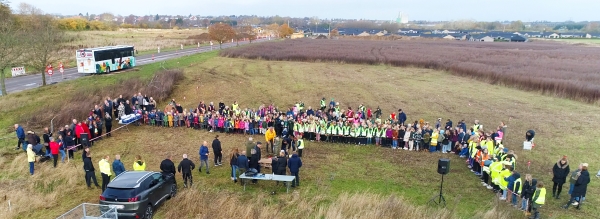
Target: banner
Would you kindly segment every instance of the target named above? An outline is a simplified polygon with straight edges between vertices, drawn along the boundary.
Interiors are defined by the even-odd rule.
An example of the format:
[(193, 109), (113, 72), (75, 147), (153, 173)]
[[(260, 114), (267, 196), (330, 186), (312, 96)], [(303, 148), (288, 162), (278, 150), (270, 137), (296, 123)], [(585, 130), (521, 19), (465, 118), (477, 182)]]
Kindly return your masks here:
[(16, 67), (11, 69), (12, 77), (20, 76), (21, 75), (25, 75), (25, 67)]

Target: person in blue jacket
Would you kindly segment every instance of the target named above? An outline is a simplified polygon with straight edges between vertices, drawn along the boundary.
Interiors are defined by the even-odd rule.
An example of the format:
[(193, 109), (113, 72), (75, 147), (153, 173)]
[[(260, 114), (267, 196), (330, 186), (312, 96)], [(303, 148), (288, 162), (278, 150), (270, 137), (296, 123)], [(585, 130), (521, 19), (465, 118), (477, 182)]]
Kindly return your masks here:
[(204, 165), (206, 165), (206, 173), (209, 174), (210, 174), (209, 170), (208, 159), (209, 154), (209, 150), (207, 146), (207, 141), (204, 141), (199, 150), (200, 159), (200, 163), (199, 172), (203, 172), (201, 170)]
[(112, 164), (113, 171), (115, 172), (115, 177), (126, 171), (126, 170), (123, 163), (120, 160), (120, 155), (116, 154), (118, 155), (115, 155), (115, 158)]
[(16, 148), (15, 149), (15, 150), (19, 150), (23, 144), (23, 148), (26, 148), (25, 143), (25, 134), (24, 130), (19, 124), (15, 124), (14, 126), (16, 134), (18, 139), (18, 143)]
[(299, 170), (302, 165), (302, 162), (300, 157), (298, 157), (297, 152), (295, 152), (291, 155), (293, 156), (288, 160), (288, 167), (291, 173), (291, 175), (295, 176), (294, 182), (293, 180), (292, 183), (291, 187), (294, 187), (299, 186)]
[(403, 124), (407, 121), (407, 117), (405, 113), (404, 113), (402, 109), (397, 110), (399, 111), (398, 116), (398, 120), (399, 124)]

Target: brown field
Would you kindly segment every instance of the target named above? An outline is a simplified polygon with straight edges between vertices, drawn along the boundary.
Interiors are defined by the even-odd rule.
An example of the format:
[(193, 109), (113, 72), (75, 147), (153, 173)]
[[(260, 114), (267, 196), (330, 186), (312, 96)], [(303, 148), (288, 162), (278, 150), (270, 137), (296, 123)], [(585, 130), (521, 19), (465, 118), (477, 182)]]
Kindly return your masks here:
[(583, 47), (551, 43), (538, 42), (534, 43), (495, 43), (409, 40), (405, 41), (369, 41), (347, 40), (320, 40), (302, 39), (300, 40), (287, 40), (282, 42), (265, 45), (257, 45), (223, 51), (221, 55), (227, 57), (240, 57), (256, 59), (296, 61), (318, 61), (376, 65), (383, 64), (400, 67), (413, 66), (447, 71), (457, 75), (476, 78), (492, 84), (505, 85), (525, 90), (537, 91), (547, 94), (580, 100), (592, 103), (597, 103), (600, 97), (600, 61), (600, 48), (592, 47)]
[[(600, 136), (595, 127), (600, 118), (599, 106), (499, 86), (430, 69), (400, 68), (384, 65), (371, 66), (337, 63), (315, 63), (280, 61), (262, 61), (216, 57), (211, 53), (168, 61), (167, 66), (184, 69), (184, 79), (178, 82), (168, 99), (174, 98), (186, 108), (196, 106), (200, 100), (229, 103), (237, 100), (243, 108), (271, 102), (280, 107), (286, 107), (299, 99), (316, 108), (321, 97), (334, 98), (344, 106), (356, 106), (362, 103), (369, 107), (381, 107), (385, 115), (402, 107), (411, 121), (421, 118), (432, 122), (437, 118), (466, 119), (469, 123), (478, 118), (487, 130), (503, 121), (507, 122), (506, 146), (518, 154), (517, 170), (523, 175), (529, 173), (547, 184), (551, 184), (550, 168), (563, 155), (568, 155), (573, 166), (580, 162), (589, 162), (591, 169), (596, 170), (599, 165), (596, 158)], [(490, 191), (485, 189), (463, 164), (464, 160), (451, 156), (451, 173), (445, 177), (444, 194), (449, 206), (445, 209), (427, 206), (428, 200), (438, 192), (440, 178), (435, 169), (437, 160), (447, 155), (390, 150), (386, 148), (307, 142), (301, 175), (302, 186), (287, 194), (282, 186), (278, 188), (269, 182), (262, 182), (243, 191), (240, 185), (230, 182), (226, 153), (233, 148), (241, 148), (248, 136), (222, 134), (220, 138), (224, 148), (224, 167), (211, 167), (211, 175), (194, 171), (194, 189), (181, 189), (179, 195), (158, 209), (156, 218), (263, 218), (268, 217), (291, 218), (522, 218), (522, 213), (499, 201)], [(15, 140), (0, 141), (0, 194), (6, 194), (0, 201), (0, 218), (54, 218), (82, 202), (98, 203), (99, 190), (85, 190), (80, 152), (76, 153), (76, 159), (53, 170), (50, 163), (37, 164), (35, 176), (28, 176), (25, 154), (13, 150)], [(112, 138), (103, 140), (92, 147), (94, 163), (106, 154), (121, 154), (126, 168), (130, 169), (135, 155), (140, 154), (148, 164), (148, 170), (159, 170), (159, 163), (168, 154), (172, 154), (176, 164), (183, 153), (188, 153), (196, 164), (198, 146), (203, 141), (211, 141), (216, 133), (178, 128), (171, 129), (143, 126), (118, 131)], [(15, 122), (21, 122), (47, 105), (43, 102), (51, 100), (59, 104), (69, 100), (85, 86), (115, 88), (114, 92), (124, 92), (125, 97), (144, 88), (134, 87), (130, 90), (110, 85), (139, 75), (144, 85), (158, 69), (155, 64), (140, 67), (140, 72), (130, 72), (98, 78), (90, 77), (63, 84), (9, 95), (0, 99), (0, 105), (13, 107), (0, 109), (1, 124), (0, 137), (14, 136), (9, 127)], [(581, 211), (558, 209), (567, 201), (565, 193), (560, 201), (548, 198), (541, 215), (545, 218), (593, 218), (599, 202), (592, 195), (600, 192), (596, 179), (588, 187), (588, 200)], [(521, 151), (523, 132), (535, 128), (537, 145), (533, 151)], [(478, 95), (472, 95), (472, 87), (481, 88)], [(81, 93), (92, 100), (96, 97), (89, 93)], [(8, 210), (7, 199), (12, 202), (12, 211)], [(262, 141), (263, 136), (255, 136), (255, 140)], [(531, 168), (526, 167), (526, 161), (531, 161)], [(277, 195), (268, 195), (273, 190), (277, 190)], [(181, 187), (181, 175), (176, 176)], [(72, 117), (85, 118), (86, 114)]]

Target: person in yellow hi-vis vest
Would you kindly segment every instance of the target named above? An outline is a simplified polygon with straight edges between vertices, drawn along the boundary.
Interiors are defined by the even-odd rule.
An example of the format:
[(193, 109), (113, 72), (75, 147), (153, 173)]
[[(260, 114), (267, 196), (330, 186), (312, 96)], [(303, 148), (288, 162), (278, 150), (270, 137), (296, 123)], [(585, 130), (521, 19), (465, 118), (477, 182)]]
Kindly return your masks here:
[(507, 200), (508, 187), (508, 183), (507, 178), (513, 173), (511, 173), (513, 169), (512, 170), (512, 165), (508, 162), (503, 162), (504, 167), (502, 171), (500, 171), (499, 176), (498, 175), (500, 184), (499, 182), (500, 189), (502, 189), (502, 197), (500, 197), (500, 200)]
[(532, 217), (529, 218), (531, 219), (539, 219), (540, 217), (539, 208), (540, 208), (545, 204), (546, 190), (544, 187), (544, 183), (540, 181), (537, 184), (535, 193), (534, 194), (532, 200), (532, 209), (534, 213)]
[(102, 191), (106, 190), (107, 186), (110, 181), (111, 174), (111, 170), (109, 161), (109, 157), (107, 154), (103, 159), (99, 161), (99, 166), (101, 174), (102, 180)]
[(142, 159), (140, 155), (136, 155), (136, 160), (133, 165), (134, 172), (135, 171), (145, 171), (146, 167), (146, 165), (144, 161)]
[(298, 157), (302, 157), (302, 154), (305, 144), (304, 140), (302, 139), (302, 135), (299, 135), (297, 141)]

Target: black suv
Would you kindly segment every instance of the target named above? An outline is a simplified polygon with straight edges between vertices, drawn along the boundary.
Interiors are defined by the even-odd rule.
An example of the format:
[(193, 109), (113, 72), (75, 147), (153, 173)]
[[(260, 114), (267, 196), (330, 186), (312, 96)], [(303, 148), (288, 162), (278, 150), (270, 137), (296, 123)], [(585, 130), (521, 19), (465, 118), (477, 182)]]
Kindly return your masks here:
[(129, 171), (120, 174), (108, 184), (107, 189), (101, 194), (99, 204), (104, 205), (113, 206), (117, 208), (118, 218), (137, 218), (152, 219), (155, 208), (166, 200), (176, 196), (177, 188), (174, 176), (172, 174), (164, 175), (162, 173), (149, 171)]

